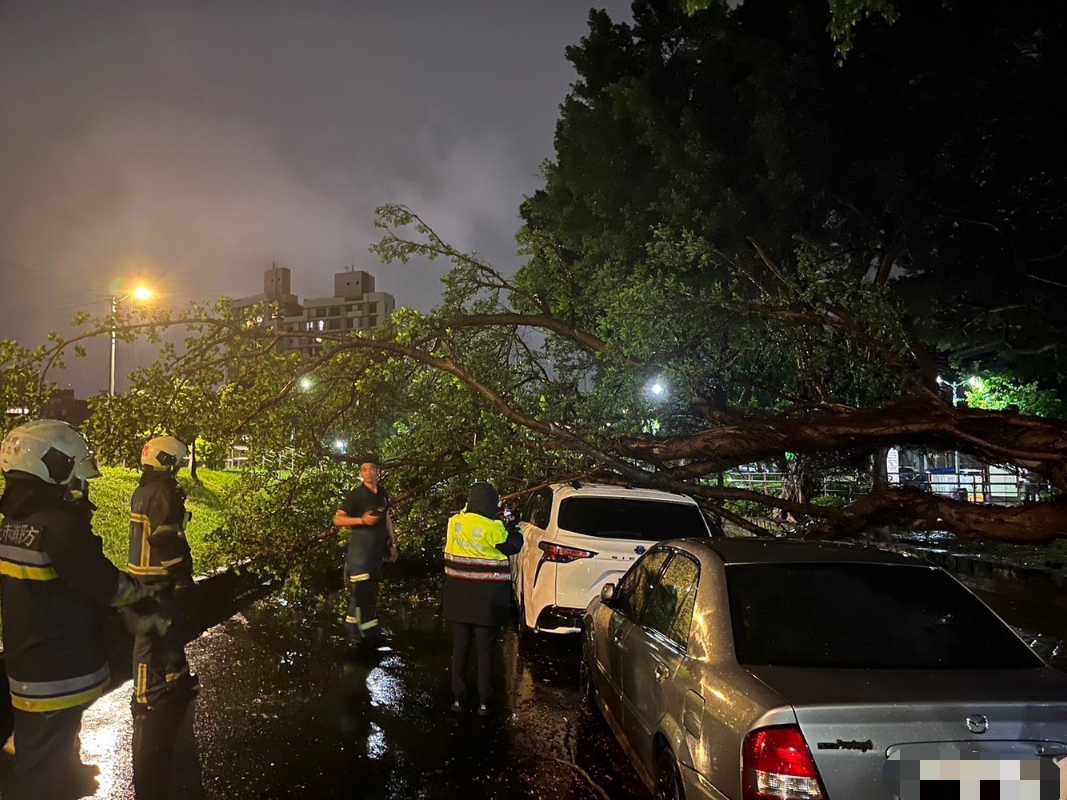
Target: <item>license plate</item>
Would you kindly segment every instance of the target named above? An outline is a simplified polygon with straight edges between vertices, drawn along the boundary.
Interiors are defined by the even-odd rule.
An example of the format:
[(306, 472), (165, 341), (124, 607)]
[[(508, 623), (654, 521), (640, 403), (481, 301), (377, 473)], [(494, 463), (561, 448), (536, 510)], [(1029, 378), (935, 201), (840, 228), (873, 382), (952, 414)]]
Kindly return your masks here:
[(1065, 778), (1059, 766), (1054, 760), (1046, 758), (1025, 760), (986, 760), (982, 759), (962, 760), (925, 759), (913, 761), (904, 760), (899, 763), (899, 800), (1067, 800), (1063, 784)]

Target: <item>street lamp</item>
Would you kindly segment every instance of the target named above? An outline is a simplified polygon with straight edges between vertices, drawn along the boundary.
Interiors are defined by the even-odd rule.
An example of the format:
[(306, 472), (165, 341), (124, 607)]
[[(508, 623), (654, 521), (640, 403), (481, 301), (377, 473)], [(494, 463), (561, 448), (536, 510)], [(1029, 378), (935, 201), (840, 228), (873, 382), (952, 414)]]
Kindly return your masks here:
[(667, 392), (667, 386), (663, 379), (659, 378), (655, 378), (646, 385), (646, 392), (656, 401), (660, 401), (666, 398)]
[(304, 391), (309, 391), (313, 387), (314, 383), (313, 379), (309, 376), (305, 375), (300, 378), (298, 382), (299, 388)]
[(953, 382), (944, 380), (939, 374), (936, 378), (938, 386), (951, 386), (952, 394), (952, 399), (954, 407), (958, 405), (963, 396), (958, 394), (958, 388), (966, 385), (976, 390), (980, 389), (982, 384), (981, 378), (977, 376), (970, 376), (966, 381)]
[(111, 322), (109, 381), (109, 396), (113, 397), (115, 393), (115, 384), (117, 333), (117, 317), (119, 303), (127, 299), (142, 303), (150, 301), (154, 296), (153, 290), (144, 285), (138, 285), (129, 292), (122, 294), (115, 294), (111, 296)]

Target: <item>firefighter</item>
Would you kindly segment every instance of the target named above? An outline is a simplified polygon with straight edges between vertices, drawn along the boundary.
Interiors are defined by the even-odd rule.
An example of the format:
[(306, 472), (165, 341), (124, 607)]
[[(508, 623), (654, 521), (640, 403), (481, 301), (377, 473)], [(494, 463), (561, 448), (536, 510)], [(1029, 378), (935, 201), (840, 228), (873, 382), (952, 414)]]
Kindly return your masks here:
[(353, 648), (362, 644), (374, 645), (381, 637), (377, 612), (377, 596), (384, 560), (396, 561), (397, 553), (389, 512), (391, 502), (387, 491), (379, 483), (380, 472), (377, 464), (368, 461), (360, 466), (361, 484), (348, 495), (343, 508), (334, 514), (334, 526), (351, 529), (345, 565), (345, 585), (350, 597), (344, 624), (346, 639)]
[[(129, 552), (127, 571), (143, 583), (156, 585), (157, 590), (154, 599), (159, 615), (173, 623), (177, 622), (185, 605), (184, 595), (193, 582), (191, 553), (185, 534), (185, 527), (191, 516), (185, 509), (185, 494), (175, 477), (188, 454), (187, 445), (171, 435), (151, 438), (143, 447), (141, 455), (142, 475), (131, 500), (131, 514)], [(185, 653), (182, 625), (172, 624), (164, 634), (150, 632), (135, 638), (133, 652), (134, 693), (131, 704), (134, 715), (142, 715), (164, 700), (186, 698), (199, 686), (197, 677), (191, 674)]]
[[(41, 419), (15, 428), (0, 442), (0, 468), (6, 481), (0, 507), (4, 520), (0, 530), (0, 601), (3, 611), (3, 639), (8, 680), (14, 714), (15, 763), (3, 796), (8, 800), (80, 797), (78, 737), (84, 709), (104, 692), (110, 676), (100, 627), (106, 607), (125, 607), (144, 600), (152, 592), (114, 567), (103, 555), (101, 540), (92, 533), (91, 516), (94, 509), (85, 490), (86, 482), (100, 474), (84, 437), (65, 422)], [(136, 629), (163, 629), (166, 623), (156, 616), (136, 616)], [(81, 497), (71, 497), (75, 486)]]
[(443, 603), (444, 618), (451, 624), (453, 635), (451, 678), (453, 698), (452, 711), (462, 712), (467, 697), (466, 672), (469, 650), (473, 641), (476, 652), (479, 703), (478, 715), (489, 715), (492, 689), (492, 644), (498, 628), (510, 618), (511, 578), (508, 556), (518, 553), (524, 541), (516, 526), (505, 526), (501, 518), (498, 493), (488, 482), (477, 482), (470, 487), (466, 509), (449, 519), (445, 549), (445, 581)]

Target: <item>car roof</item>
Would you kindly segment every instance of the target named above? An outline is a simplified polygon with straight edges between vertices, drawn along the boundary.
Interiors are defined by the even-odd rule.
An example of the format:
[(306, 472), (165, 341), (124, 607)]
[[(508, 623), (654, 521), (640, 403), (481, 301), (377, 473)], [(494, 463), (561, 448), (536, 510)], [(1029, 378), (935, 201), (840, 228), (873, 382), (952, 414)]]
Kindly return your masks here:
[(915, 566), (927, 564), (918, 558), (861, 545), (845, 543), (751, 538), (733, 538), (719, 537), (708, 539), (695, 539), (690, 542), (694, 547), (712, 551), (726, 564), (757, 563), (838, 562), (887, 564)]
[(579, 482), (577, 487), (572, 483), (560, 483), (552, 484), (551, 488), (557, 497), (562, 498), (581, 496), (588, 496), (626, 498), (681, 503), (696, 505), (695, 501), (686, 495), (667, 492), (659, 490), (600, 483), (590, 483)]

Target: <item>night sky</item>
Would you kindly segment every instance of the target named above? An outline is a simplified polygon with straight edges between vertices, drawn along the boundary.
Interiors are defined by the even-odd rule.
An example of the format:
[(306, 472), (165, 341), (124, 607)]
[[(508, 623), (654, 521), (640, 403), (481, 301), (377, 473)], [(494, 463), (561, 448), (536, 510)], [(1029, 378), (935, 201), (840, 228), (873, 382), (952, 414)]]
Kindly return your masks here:
[[(169, 305), (259, 292), (262, 272), (274, 261), (294, 269), (294, 291), (302, 297), (331, 294), (333, 273), (351, 264), (375, 272), (379, 289), (394, 293), (398, 304), (430, 309), (439, 299), (441, 266), (382, 266), (369, 255), (373, 207), (393, 200), (411, 205), (455, 244), (482, 252), (506, 269), (514, 269), (518, 203), (539, 186), (539, 164), (550, 156), (557, 109), (575, 75), (562, 51), (585, 34), (589, 4), (568, 0), (376, 3), (68, 3), (0, 0), (0, 337), (38, 345), (50, 329), (63, 329), (77, 310), (104, 313), (109, 289), (142, 274), (165, 292)], [(106, 352), (102, 342), (58, 379), (87, 395), (106, 387)], [(149, 345), (120, 345), (120, 370), (151, 361)], [(628, 18), (628, 2), (597, 3), (618, 19)]]

